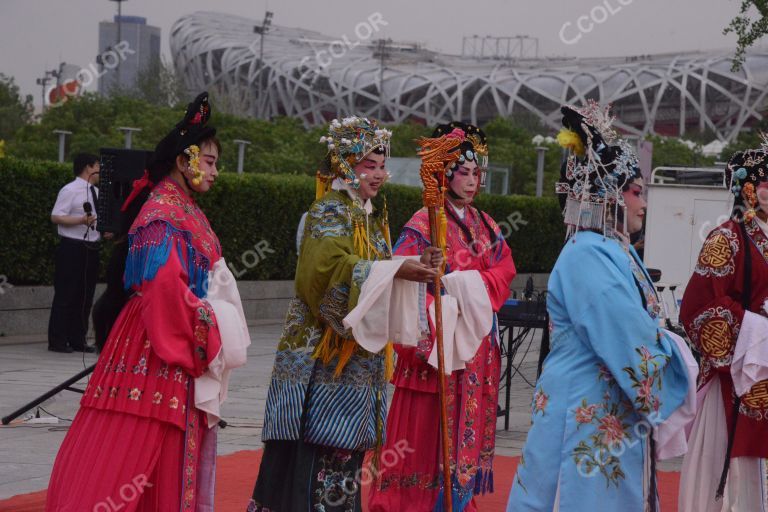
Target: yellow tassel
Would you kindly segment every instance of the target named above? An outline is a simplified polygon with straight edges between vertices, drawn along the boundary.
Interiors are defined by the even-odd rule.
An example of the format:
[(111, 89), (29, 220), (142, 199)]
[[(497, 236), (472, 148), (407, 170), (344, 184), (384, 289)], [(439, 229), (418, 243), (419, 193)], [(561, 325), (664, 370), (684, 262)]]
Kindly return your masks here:
[(354, 340), (344, 339), (342, 342), (340, 351), (339, 352), (338, 360), (336, 368), (334, 372), (334, 378), (339, 378), (341, 375), (347, 363), (348, 363), (355, 351), (357, 344)]
[(337, 348), (333, 345), (337, 345), (335, 338), (337, 336), (331, 327), (326, 327), (323, 335), (316, 346), (312, 356), (317, 359), (318, 359), (324, 364), (329, 364), (337, 351)]
[(389, 225), (388, 218), (388, 213), (386, 196), (382, 199), (384, 200), (382, 216), (382, 230), (388, 247), (391, 253), (392, 247), (391, 238)]
[(354, 221), (353, 240), (353, 249), (356, 255), (361, 257), (365, 257), (365, 250), (366, 236), (365, 229), (362, 223), (358, 221)]
[(317, 171), (316, 176), (316, 193), (315, 200), (322, 198), (325, 194), (329, 192), (331, 188), (331, 182), (330, 177), (323, 174), (319, 171)]
[(580, 136), (574, 131), (563, 127), (558, 134), (556, 139), (559, 145), (570, 150), (578, 156), (582, 157), (587, 153), (583, 142)]
[(385, 378), (388, 383), (391, 380), (394, 374), (394, 370), (395, 362), (394, 357), (395, 355), (392, 343), (390, 342), (386, 344), (384, 357), (385, 361)]

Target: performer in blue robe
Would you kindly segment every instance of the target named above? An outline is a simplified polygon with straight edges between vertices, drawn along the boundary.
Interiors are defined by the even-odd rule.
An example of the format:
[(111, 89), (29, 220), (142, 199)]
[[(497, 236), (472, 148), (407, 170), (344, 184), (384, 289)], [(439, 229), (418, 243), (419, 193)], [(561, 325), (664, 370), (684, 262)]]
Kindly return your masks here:
[(593, 103), (581, 109), (563, 107), (565, 129), (557, 139), (573, 152), (563, 169), (563, 182), (558, 184), (558, 193), (566, 194), (565, 215), (569, 238), (553, 269), (548, 286), (548, 309), (551, 320), (551, 349), (535, 389), (532, 408), (533, 419), (508, 502), (507, 511), (607, 511), (638, 512), (659, 510), (654, 467), (662, 442), (672, 456), (685, 450), (682, 428), (692, 416), (695, 405), (695, 364), (684, 342), (660, 328), (661, 306), (649, 275), (628, 239), (630, 234), (641, 229), (646, 206), (636, 157), (625, 141), (615, 144), (607, 113)]

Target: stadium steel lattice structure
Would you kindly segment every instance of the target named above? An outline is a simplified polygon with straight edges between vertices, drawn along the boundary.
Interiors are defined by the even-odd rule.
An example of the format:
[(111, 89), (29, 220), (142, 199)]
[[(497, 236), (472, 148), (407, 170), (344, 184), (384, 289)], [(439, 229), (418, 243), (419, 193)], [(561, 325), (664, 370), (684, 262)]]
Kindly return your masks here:
[[(177, 70), (191, 90), (207, 88), (228, 104), (229, 110), (267, 118), (283, 115), (301, 118), (307, 126), (323, 123), (332, 118), (353, 113), (375, 117), (392, 124), (413, 120), (431, 125), (453, 119), (462, 119), (481, 124), (497, 116), (513, 116), (523, 113), (533, 114), (555, 129), (560, 125), (559, 106), (565, 103), (580, 103), (589, 98), (613, 104), (617, 127), (629, 135), (655, 134), (681, 136), (693, 132), (706, 132), (723, 141), (731, 140), (743, 129), (760, 120), (768, 105), (768, 52), (757, 51), (749, 54), (741, 71), (731, 72), (731, 51), (585, 59), (543, 58), (471, 58), (435, 53), (417, 44), (402, 44), (374, 39), (375, 34), (369, 29), (367, 41), (345, 36), (337, 39), (309, 30), (273, 26), (263, 40), (263, 62), (259, 61), (259, 36), (253, 29), (257, 22), (246, 18), (211, 12), (198, 12), (178, 19), (170, 34), (171, 52)], [(263, 98), (258, 102), (257, 92), (260, 79)]]

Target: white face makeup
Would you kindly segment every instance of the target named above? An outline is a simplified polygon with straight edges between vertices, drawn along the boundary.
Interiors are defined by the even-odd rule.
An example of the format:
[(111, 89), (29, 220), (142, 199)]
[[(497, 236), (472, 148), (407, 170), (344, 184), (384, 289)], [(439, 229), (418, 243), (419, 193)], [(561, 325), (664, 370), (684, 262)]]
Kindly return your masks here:
[(472, 202), (478, 190), (480, 177), (480, 170), (476, 162), (472, 161), (466, 161), (452, 171), (452, 177), (449, 183), (450, 190), (460, 199), (452, 198), (453, 203), (462, 203), (459, 206)]
[(363, 201), (376, 197), (380, 189), (388, 179), (388, 173), (385, 166), (386, 156), (375, 152), (370, 152), (365, 158), (355, 165), (353, 169), (357, 178), (360, 183), (357, 190), (360, 197)]
[(633, 234), (642, 230), (644, 217), (645, 217), (647, 204), (644, 197), (645, 189), (644, 179), (637, 178), (630, 183), (628, 190), (622, 192), (626, 208), (626, 217), (628, 234)]

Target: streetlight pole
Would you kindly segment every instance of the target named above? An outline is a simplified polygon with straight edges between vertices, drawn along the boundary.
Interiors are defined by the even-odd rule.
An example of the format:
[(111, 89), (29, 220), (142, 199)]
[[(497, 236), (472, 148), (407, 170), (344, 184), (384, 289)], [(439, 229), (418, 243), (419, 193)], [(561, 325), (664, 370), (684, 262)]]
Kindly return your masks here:
[(238, 154), (237, 173), (242, 175), (244, 166), (244, 158), (246, 146), (251, 144), (251, 142), (247, 140), (235, 139), (233, 142), (238, 145)]
[(537, 152), (537, 165), (536, 188), (536, 197), (542, 197), (543, 193), (544, 165), (545, 161), (545, 154), (548, 150), (548, 147), (539, 146), (535, 148)]
[(135, 132), (139, 132), (143, 130), (139, 128), (129, 127), (118, 127), (118, 131), (119, 130), (124, 133), (124, 145), (125, 149), (132, 149), (132, 134)]
[(58, 135), (59, 140), (58, 157), (58, 161), (63, 164), (65, 155), (66, 139), (67, 135), (71, 135), (73, 133), (70, 131), (56, 129), (58, 130), (53, 130), (53, 133)]
[(256, 117), (261, 119), (262, 115), (262, 103), (263, 105), (262, 92), (263, 52), (264, 36), (269, 30), (274, 13), (267, 10), (261, 26), (254, 26), (254, 33), (260, 34), (259, 57), (258, 61), (257, 102)]

